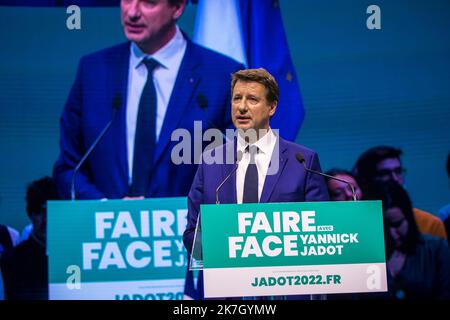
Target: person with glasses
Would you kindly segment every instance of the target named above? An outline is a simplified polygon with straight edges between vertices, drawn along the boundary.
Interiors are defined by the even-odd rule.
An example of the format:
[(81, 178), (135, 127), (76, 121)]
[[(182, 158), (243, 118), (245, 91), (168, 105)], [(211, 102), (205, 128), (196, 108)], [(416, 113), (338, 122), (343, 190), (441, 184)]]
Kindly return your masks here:
[[(369, 188), (375, 183), (393, 181), (404, 187), (406, 170), (403, 167), (401, 161), (402, 150), (389, 146), (376, 146), (364, 152), (358, 159), (352, 170), (354, 175), (357, 179), (364, 195)], [(414, 207), (413, 211), (415, 219), (420, 232), (426, 234), (430, 234), (447, 240), (447, 234), (443, 222), (437, 217), (432, 214)]]

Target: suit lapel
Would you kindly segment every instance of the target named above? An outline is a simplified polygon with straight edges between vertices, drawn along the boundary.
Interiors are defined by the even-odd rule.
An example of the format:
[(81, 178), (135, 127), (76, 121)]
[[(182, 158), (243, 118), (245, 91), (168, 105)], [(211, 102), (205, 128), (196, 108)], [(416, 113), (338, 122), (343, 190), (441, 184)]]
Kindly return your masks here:
[[(233, 174), (225, 184), (222, 189), (224, 190), (219, 193), (219, 197), (220, 203), (237, 203), (236, 188), (236, 174)], [(227, 164), (220, 167), (222, 167), (222, 181), (234, 170), (235, 166), (235, 165), (231, 164)]]
[(195, 69), (199, 63), (199, 59), (195, 55), (195, 49), (192, 43), (188, 38), (187, 43), (186, 51), (181, 64), (169, 102), (159, 138), (156, 147), (154, 160), (155, 165), (161, 157), (165, 149), (169, 144), (172, 132), (177, 128), (184, 112), (191, 100), (196, 87), (200, 81), (200, 76), (195, 71)]
[(111, 129), (113, 128), (115, 157), (124, 182), (126, 180), (126, 187), (128, 184), (128, 171), (127, 148), (127, 144), (126, 139), (127, 135), (126, 114), (128, 83), (129, 55), (130, 55), (130, 42), (126, 43), (118, 46), (117, 50), (110, 56), (109, 71), (109, 75), (108, 79), (109, 83), (109, 88), (108, 92), (110, 96), (107, 101), (113, 102), (116, 99), (120, 99), (120, 106), (113, 125)]
[(270, 175), (266, 175), (265, 181), (260, 199), (260, 203), (264, 203), (268, 202), (279, 179), (284, 169), (287, 162), (287, 158), (285, 153), (287, 149), (286, 143), (279, 137), (275, 146), (274, 151), (272, 155), (271, 165), (275, 159), (275, 157), (279, 157), (279, 167), (276, 174)]

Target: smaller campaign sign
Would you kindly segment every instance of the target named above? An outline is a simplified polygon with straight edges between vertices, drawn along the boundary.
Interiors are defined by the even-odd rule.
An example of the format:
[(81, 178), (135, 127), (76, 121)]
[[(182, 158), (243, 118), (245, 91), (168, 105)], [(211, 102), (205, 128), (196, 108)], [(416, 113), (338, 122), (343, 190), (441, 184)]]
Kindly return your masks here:
[(116, 200), (101, 201), (93, 200), (69, 201), (48, 201), (48, 223), (49, 288), (49, 299), (96, 299), (119, 300), (183, 300), (184, 284), (187, 267), (187, 255), (183, 244), (182, 237), (187, 221), (187, 198), (161, 198), (130, 201)]
[(319, 202), (201, 205), (201, 213), (205, 296), (209, 298), (247, 296), (272, 296), (364, 292), (380, 292), (387, 291), (387, 282), (382, 210), (380, 201), (360, 201), (356, 202)]

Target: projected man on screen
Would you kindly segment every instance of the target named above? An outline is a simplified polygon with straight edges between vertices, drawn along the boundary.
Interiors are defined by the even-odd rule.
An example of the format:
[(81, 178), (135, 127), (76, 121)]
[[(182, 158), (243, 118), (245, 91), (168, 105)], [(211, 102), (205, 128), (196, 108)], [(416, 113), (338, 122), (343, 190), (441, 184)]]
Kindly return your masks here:
[[(307, 148), (287, 141), (277, 136), (270, 126), (270, 120), (277, 110), (277, 104), (279, 96), (278, 86), (273, 76), (263, 69), (250, 69), (236, 72), (232, 76), (232, 102), (231, 107), (232, 121), (238, 132), (237, 138), (232, 142), (204, 154), (204, 158), (219, 154), (223, 154), (226, 158), (228, 152), (233, 153), (235, 161), (231, 163), (217, 163), (208, 164), (204, 162), (199, 166), (188, 197), (188, 223), (183, 239), (188, 252), (192, 252), (193, 241), (201, 204), (209, 204), (216, 203), (216, 194), (221, 203), (256, 203), (279, 202), (328, 201), (328, 193), (325, 181), (320, 175), (307, 174), (303, 165), (297, 160), (297, 154), (301, 152), (308, 168), (320, 171), (320, 165), (317, 153)], [(238, 154), (242, 154), (242, 158), (239, 162), (236, 169), (236, 159)], [(217, 195), (215, 190), (223, 183)], [(274, 162), (279, 164), (272, 170)]]
[(61, 117), (60, 155), (54, 167), (54, 175), (59, 191), (64, 198), (70, 198), (74, 169), (107, 124), (112, 121), (111, 126), (75, 176), (74, 188), (76, 199), (130, 198), (186, 196), (195, 173), (196, 166), (192, 164), (175, 165), (171, 160), (171, 150), (178, 141), (171, 141), (171, 133), (178, 128), (187, 129), (193, 136), (194, 120), (202, 121), (203, 131), (213, 126), (221, 130), (232, 125), (228, 107), (229, 99), (228, 81), (230, 73), (242, 68), (237, 62), (192, 43), (176, 24), (185, 9), (186, 0), (157, 0), (151, 1), (121, 0), (121, 20), (124, 32), (129, 41), (83, 57), (80, 62), (76, 78)]

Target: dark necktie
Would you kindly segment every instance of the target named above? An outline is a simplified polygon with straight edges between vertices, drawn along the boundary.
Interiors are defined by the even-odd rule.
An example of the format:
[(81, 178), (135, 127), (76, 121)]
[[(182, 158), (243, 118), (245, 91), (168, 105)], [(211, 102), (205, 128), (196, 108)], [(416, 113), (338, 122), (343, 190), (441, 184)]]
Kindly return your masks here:
[(243, 203), (259, 203), (258, 196), (258, 171), (255, 160), (255, 156), (258, 151), (258, 147), (253, 145), (248, 147), (247, 146), (247, 150), (250, 154), (250, 162), (247, 168), (245, 176), (244, 186), (243, 199)]
[(129, 196), (145, 196), (150, 182), (150, 177), (153, 165), (154, 150), (156, 145), (156, 120), (157, 98), (156, 91), (153, 80), (153, 71), (159, 64), (155, 59), (147, 59), (143, 61), (148, 71), (146, 82), (140, 98), (136, 127), (134, 147), (132, 182), (129, 192)]

